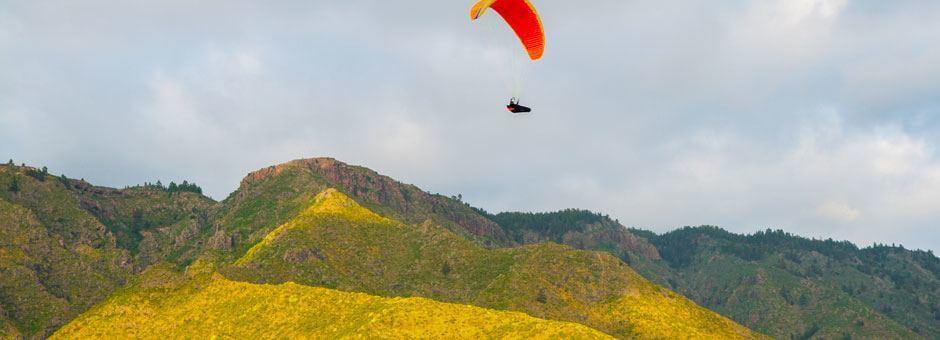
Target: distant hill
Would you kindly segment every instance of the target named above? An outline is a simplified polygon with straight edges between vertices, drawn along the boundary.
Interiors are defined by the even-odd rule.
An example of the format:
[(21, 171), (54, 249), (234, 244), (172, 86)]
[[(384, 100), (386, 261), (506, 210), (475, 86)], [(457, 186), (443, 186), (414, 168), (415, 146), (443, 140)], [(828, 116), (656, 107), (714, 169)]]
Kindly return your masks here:
[[(607, 251), (621, 258), (646, 278), (675, 290), (703, 305), (753, 329), (779, 337), (868, 338), (940, 338), (940, 260), (930, 252), (908, 250), (901, 247), (879, 246), (861, 249), (848, 242), (806, 239), (779, 231), (765, 231), (750, 235), (733, 234), (716, 227), (685, 228), (661, 235), (644, 230), (630, 229), (603, 215), (581, 210), (568, 210), (551, 213), (503, 213), (488, 216), (506, 228), (509, 234), (525, 243), (549, 241), (570, 245), (577, 248)], [(639, 247), (636, 238), (644, 240)], [(647, 241), (653, 249), (645, 248)]]
[(848, 242), (837, 242), (830, 240), (812, 240), (777, 231), (765, 231), (750, 235), (737, 235), (712, 226), (682, 229), (650, 238), (673, 271), (667, 279), (675, 289), (706, 306), (757, 329), (772, 334), (812, 333), (822, 337), (841, 337), (845, 336), (891, 338), (940, 338), (940, 262), (932, 253), (881, 246), (860, 249)]
[(289, 283), (278, 285), (260, 285), (230, 281), (220, 276), (190, 279), (169, 269), (158, 266), (147, 271), (134, 283), (56, 332), (52, 339), (102, 338), (166, 339), (199, 337), (206, 338), (328, 338), (358, 337), (365, 338), (416, 338), (439, 337), (472, 339), (481, 338), (529, 338), (606, 339), (608, 335), (578, 324), (538, 319), (519, 313), (492, 310), (469, 306), (443, 303), (421, 298), (383, 298), (360, 293), (353, 293)]

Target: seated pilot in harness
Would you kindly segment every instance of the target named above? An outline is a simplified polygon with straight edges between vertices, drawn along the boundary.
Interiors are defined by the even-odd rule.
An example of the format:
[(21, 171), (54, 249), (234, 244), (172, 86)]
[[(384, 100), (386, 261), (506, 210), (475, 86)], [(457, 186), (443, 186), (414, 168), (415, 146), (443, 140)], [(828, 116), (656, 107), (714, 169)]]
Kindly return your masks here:
[(519, 104), (519, 100), (517, 98), (513, 97), (510, 101), (509, 105), (506, 106), (507, 110), (508, 110), (513, 113), (526, 113), (531, 112), (531, 108), (524, 106), (523, 106)]

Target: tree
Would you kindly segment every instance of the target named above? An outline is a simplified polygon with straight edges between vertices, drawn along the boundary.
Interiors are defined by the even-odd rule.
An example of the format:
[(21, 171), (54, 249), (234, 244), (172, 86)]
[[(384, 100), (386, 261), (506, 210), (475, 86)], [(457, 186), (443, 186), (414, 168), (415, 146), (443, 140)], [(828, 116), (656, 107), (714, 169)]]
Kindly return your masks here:
[(8, 190), (11, 192), (16, 193), (20, 191), (20, 188), (19, 183), (17, 177), (13, 176), (12, 180), (9, 185)]
[(42, 174), (44, 174), (44, 175), (48, 174), (48, 168), (45, 166), (43, 166), (41, 170)]
[(11, 158), (7, 164), (8, 166), (12, 168), (13, 166), (14, 168), (14, 163), (12, 159)]
[(544, 288), (542, 291), (541, 289), (538, 295), (537, 294), (536, 300), (541, 303), (547, 303), (547, 298)]
[(38, 181), (44, 181), (46, 176), (45, 175), (41, 170), (37, 170), (32, 168), (26, 168), (26, 174), (31, 177), (35, 178)]

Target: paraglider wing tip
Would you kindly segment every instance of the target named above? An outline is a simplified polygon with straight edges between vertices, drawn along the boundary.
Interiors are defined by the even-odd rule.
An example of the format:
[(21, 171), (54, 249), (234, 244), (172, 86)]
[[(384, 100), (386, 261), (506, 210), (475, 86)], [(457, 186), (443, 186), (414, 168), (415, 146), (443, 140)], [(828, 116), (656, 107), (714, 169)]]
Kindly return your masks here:
[(490, 5), (492, 1), (483, 0), (476, 3), (471, 9), (470, 14), (471, 20), (475, 20), (479, 19)]

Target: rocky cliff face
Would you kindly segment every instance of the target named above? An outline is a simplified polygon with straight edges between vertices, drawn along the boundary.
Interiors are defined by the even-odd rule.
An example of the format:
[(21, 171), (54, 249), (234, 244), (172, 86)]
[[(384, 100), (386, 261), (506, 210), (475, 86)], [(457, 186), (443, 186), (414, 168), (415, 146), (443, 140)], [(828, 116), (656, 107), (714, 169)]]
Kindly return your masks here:
[(429, 220), (444, 225), (459, 234), (476, 238), (484, 244), (490, 246), (515, 245), (498, 224), (481, 215), (465, 204), (448, 197), (430, 194), (412, 185), (405, 184), (366, 168), (349, 165), (331, 158), (314, 158), (298, 160), (252, 172), (241, 182), (241, 188), (247, 189), (256, 186), (261, 182), (273, 180), (281, 176), (311, 175), (317, 179), (307, 190), (321, 190), (327, 187), (337, 188), (373, 209), (393, 216), (409, 223), (421, 223)]

